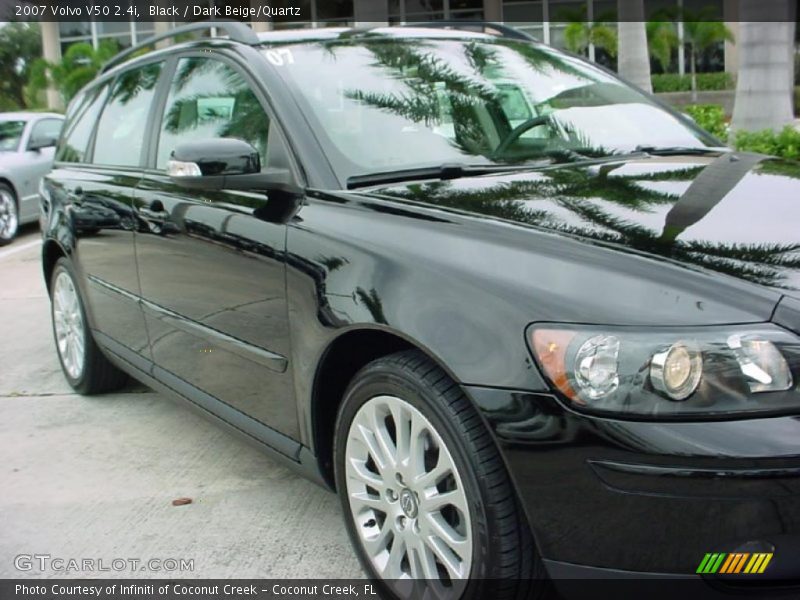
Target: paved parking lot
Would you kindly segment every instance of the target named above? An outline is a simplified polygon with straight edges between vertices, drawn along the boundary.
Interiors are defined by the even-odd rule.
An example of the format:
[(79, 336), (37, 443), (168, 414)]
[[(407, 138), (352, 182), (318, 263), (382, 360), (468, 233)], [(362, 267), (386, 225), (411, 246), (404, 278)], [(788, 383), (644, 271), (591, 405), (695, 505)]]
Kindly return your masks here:
[[(345, 534), (337, 497), (299, 478), (245, 443), (184, 407), (143, 387), (133, 386), (117, 394), (87, 398), (72, 393), (60, 371), (51, 337), (48, 299), (40, 273), (38, 231), (28, 228), (13, 244), (0, 249), (0, 578), (75, 576), (245, 578), (363, 577)], [(194, 561), (194, 571), (162, 572), (125, 570), (118, 572), (16, 570), (15, 556), (48, 553), (52, 558), (101, 560), (108, 567), (113, 559), (185, 559)], [(190, 496), (192, 504), (172, 507), (172, 499)]]

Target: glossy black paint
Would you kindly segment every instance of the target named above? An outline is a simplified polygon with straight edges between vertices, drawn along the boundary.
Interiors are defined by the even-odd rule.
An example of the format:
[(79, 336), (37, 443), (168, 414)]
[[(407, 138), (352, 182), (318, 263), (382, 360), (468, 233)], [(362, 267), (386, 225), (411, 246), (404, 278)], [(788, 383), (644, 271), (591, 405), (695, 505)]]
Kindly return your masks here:
[[(154, 168), (154, 149), (145, 148), (141, 168), (119, 170), (60, 162), (46, 181), (44, 272), (60, 252), (76, 264), (97, 339), (115, 362), (139, 378), (216, 416), (319, 482), (331, 482), (328, 463), (332, 412), (319, 377), (334, 348), (350, 352), (342, 341), (367, 331), (388, 348), (415, 346), (426, 353), (461, 383), (491, 428), (517, 488), (544, 558), (556, 561), (634, 571), (692, 573), (703, 554), (748, 539), (796, 539), (800, 534), (798, 470), (800, 466), (800, 419), (787, 417), (711, 422), (655, 423), (602, 419), (573, 413), (554, 397), (529, 355), (523, 332), (532, 321), (553, 321), (623, 325), (696, 326), (770, 321), (799, 332), (800, 296), (797, 219), (800, 196), (800, 165), (763, 157), (720, 155), (658, 158), (643, 154), (509, 174), (398, 184), (354, 191), (343, 190), (294, 102), (257, 49), (214, 39), (154, 53), (147, 60), (212, 52), (232, 62), (254, 83), (265, 110), (286, 145), (287, 164), (304, 196), (260, 192), (187, 190)], [(165, 84), (156, 99), (164, 102)]]
[(241, 140), (230, 138), (219, 138), (215, 139), (184, 143), (175, 148), (170, 155), (172, 160), (195, 163), (199, 168), (203, 176), (238, 175), (257, 173), (261, 170), (260, 157), (257, 150), (249, 144)]
[[(285, 224), (258, 217), (269, 201), (263, 195), (240, 192), (188, 193), (163, 175), (148, 173), (136, 191), (135, 204), (148, 228), (137, 233), (135, 251), (153, 359), (155, 363), (188, 383), (296, 440), (298, 432), (296, 412), (286, 409), (294, 405), (291, 376), (286, 367), (290, 349), (285, 290)], [(141, 210), (158, 202), (162, 208), (163, 220), (150, 218)]]
[(592, 418), (567, 410), (550, 394), (471, 387), (468, 391), (493, 428), (534, 530), (542, 556), (562, 562), (638, 572), (692, 574), (706, 551), (732, 551), (749, 540), (764, 540), (776, 546), (775, 556), (796, 578), (800, 574), (790, 544), (800, 540), (800, 451), (800, 417), (788, 417), (710, 422), (658, 423)]

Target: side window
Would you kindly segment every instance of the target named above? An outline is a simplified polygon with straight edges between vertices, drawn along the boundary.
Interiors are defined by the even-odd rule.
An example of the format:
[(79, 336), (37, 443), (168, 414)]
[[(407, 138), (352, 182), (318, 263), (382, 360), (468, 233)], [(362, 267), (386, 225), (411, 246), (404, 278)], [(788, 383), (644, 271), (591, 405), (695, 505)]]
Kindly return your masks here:
[(139, 166), (146, 130), (146, 125), (162, 64), (154, 63), (122, 73), (116, 80), (100, 119), (95, 137), (93, 164), (120, 166)]
[(258, 100), (242, 76), (224, 62), (207, 58), (184, 58), (179, 61), (176, 72), (167, 100), (158, 144), (157, 167), (164, 170), (171, 153), (177, 145), (190, 141), (220, 137), (230, 137), (242, 139), (253, 145), (260, 152), (262, 167), (267, 164), (267, 141), (269, 129), (268, 118)]
[(58, 140), (63, 122), (61, 119), (43, 119), (35, 123), (30, 135), (29, 139), (49, 138)]
[(105, 84), (99, 88), (94, 89), (82, 97), (78, 102), (71, 106), (67, 116), (67, 123), (64, 135), (57, 150), (55, 159), (59, 161), (79, 163), (85, 162), (88, 144), (98, 117), (106, 98), (109, 85)]

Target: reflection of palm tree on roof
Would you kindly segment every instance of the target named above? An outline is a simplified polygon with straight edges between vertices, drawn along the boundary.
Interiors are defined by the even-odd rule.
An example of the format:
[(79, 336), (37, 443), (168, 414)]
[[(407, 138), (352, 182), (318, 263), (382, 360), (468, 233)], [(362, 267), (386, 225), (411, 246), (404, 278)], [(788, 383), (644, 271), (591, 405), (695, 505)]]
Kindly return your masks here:
[[(731, 244), (666, 238), (659, 232), (614, 215), (591, 200), (600, 199), (629, 210), (646, 211), (653, 205), (675, 204), (680, 196), (640, 187), (638, 181), (671, 180), (665, 173), (648, 173), (595, 178), (585, 169), (569, 168), (537, 172), (531, 180), (506, 182), (482, 188), (468, 188), (460, 190), (451, 182), (444, 181), (386, 190), (385, 195), (473, 213), (478, 213), (567, 234), (608, 243), (618, 244), (740, 277), (756, 283), (781, 288), (786, 276), (784, 270), (800, 270), (800, 244)], [(536, 207), (537, 201), (551, 201), (579, 219), (568, 220), (545, 207)], [(683, 169), (683, 177), (690, 182), (694, 169)]]
[[(505, 201), (518, 201), (528, 199), (600, 199), (623, 206), (627, 209), (646, 212), (653, 206), (676, 203), (678, 195), (640, 185), (643, 181), (658, 180), (659, 174), (646, 173), (626, 175), (611, 174), (623, 164), (602, 165), (597, 172), (592, 172), (591, 168), (565, 168), (537, 172), (525, 180), (503, 182), (487, 188), (471, 188), (455, 191), (449, 182), (438, 182), (422, 185), (413, 185), (397, 190), (389, 190), (385, 193), (419, 201), (467, 209), (475, 203), (491, 203)], [(689, 176), (688, 169), (683, 175)]]
[[(781, 288), (785, 277), (783, 271), (800, 269), (800, 244), (761, 243), (757, 244), (733, 244), (702, 241), (665, 240), (660, 233), (617, 217), (594, 205), (570, 202), (568, 208), (592, 226), (564, 228), (563, 232), (625, 245), (647, 252), (661, 254), (680, 261), (740, 277), (759, 284)], [(599, 226), (606, 231), (597, 231)]]

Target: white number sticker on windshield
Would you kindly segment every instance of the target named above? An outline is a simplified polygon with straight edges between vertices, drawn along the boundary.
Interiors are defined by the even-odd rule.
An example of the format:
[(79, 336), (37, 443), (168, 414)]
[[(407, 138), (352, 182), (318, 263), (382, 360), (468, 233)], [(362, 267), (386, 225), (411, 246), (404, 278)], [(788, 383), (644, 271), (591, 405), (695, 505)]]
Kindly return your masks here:
[(268, 50), (266, 50), (266, 58), (275, 66), (283, 66), (289, 64), (294, 64), (295, 61), (291, 49), (287, 48)]

